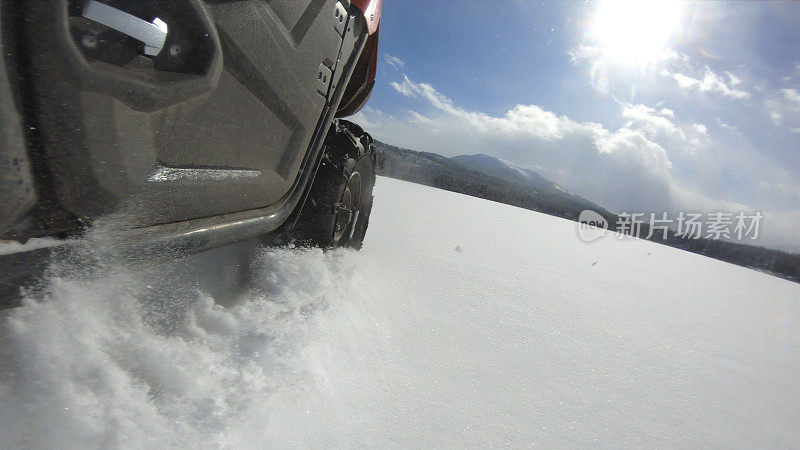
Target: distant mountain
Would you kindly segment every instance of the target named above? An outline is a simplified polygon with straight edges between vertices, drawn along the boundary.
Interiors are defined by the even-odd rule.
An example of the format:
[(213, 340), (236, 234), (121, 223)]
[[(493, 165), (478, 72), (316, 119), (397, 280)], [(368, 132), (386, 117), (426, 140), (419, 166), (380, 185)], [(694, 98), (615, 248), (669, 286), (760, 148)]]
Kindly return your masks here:
[(476, 154), (472, 155), (463, 155), (452, 157), (451, 159), (473, 169), (489, 175), (523, 184), (527, 184), (536, 189), (550, 189), (556, 186), (553, 183), (541, 176), (537, 173), (519, 166), (513, 163), (491, 156), (484, 154)]
[(599, 206), (579, 196), (568, 192), (535, 172), (491, 156), (482, 154), (457, 156), (450, 158), (438, 154), (414, 151), (375, 141), (378, 157), (378, 174), (437, 187), (570, 219), (576, 221), (582, 210), (591, 209), (605, 216), (612, 224), (616, 217)]
[(505, 160), (484, 154), (454, 156), (450, 159), (478, 172), (514, 183), (523, 186), (529, 187), (533, 194), (548, 197), (560, 198), (567, 202), (573, 201), (584, 209), (602, 209), (597, 205), (572, 193), (571, 193), (535, 172)]

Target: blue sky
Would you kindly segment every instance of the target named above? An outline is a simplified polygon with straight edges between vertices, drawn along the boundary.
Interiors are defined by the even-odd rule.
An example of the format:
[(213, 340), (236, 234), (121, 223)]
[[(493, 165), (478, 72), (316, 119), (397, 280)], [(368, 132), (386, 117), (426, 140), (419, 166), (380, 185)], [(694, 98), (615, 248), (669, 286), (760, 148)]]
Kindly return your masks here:
[(800, 251), (800, 3), (643, 3), (575, 2), (481, 1), (385, 1), (382, 20), (378, 80), (368, 106), (355, 117), (377, 138), (396, 145), (448, 155), (487, 153), (532, 169), (576, 193), (616, 211), (759, 211), (765, 214), (761, 244)]

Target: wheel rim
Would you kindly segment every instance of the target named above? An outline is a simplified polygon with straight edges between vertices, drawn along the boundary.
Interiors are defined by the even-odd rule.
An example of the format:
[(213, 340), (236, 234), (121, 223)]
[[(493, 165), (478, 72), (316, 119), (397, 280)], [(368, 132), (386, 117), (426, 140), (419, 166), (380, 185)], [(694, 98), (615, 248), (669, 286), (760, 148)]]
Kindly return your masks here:
[(349, 177), (337, 209), (333, 239), (335, 244), (338, 244), (350, 235), (351, 228), (355, 226), (354, 219), (357, 215), (356, 212), (359, 211), (361, 204), (361, 182), (359, 172), (355, 172)]

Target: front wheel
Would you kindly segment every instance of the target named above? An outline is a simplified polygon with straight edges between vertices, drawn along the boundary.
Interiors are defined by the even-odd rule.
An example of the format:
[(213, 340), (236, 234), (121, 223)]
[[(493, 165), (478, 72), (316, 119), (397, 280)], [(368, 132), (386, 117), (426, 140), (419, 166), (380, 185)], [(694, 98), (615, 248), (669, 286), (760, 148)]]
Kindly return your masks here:
[(294, 237), (301, 243), (327, 248), (344, 247), (360, 249), (366, 234), (373, 201), (373, 189), (375, 181), (375, 152), (371, 136), (363, 131), (359, 126), (344, 120), (338, 120), (333, 124), (326, 143), (325, 152), (308, 197), (294, 230)]

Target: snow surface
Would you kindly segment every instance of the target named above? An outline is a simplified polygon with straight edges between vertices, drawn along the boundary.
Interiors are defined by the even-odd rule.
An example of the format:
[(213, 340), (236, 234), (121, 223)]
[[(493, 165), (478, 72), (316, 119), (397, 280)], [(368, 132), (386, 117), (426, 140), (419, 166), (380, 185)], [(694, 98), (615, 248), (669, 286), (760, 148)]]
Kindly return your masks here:
[[(800, 284), (649, 242), (608, 238), (588, 244), (579, 241), (574, 223), (534, 212), (386, 178), (379, 178), (368, 238), (362, 252), (284, 249), (263, 251), (257, 265), (257, 286), (235, 305), (224, 309), (203, 293), (186, 292), (186, 302), (161, 302), (144, 274), (120, 266), (49, 278), (45, 296), (9, 313), (2, 326), (0, 374), (0, 448), (153, 447), (249, 448), (314, 446), (462, 448), (468, 446), (629, 447), (800, 447)], [(175, 282), (174, 291), (191, 289)]]

